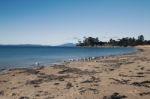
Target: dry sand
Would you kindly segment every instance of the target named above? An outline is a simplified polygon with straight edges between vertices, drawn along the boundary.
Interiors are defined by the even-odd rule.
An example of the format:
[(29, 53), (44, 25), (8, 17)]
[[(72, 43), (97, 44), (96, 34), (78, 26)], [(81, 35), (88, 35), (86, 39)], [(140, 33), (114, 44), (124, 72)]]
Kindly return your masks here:
[(141, 48), (140, 52), (133, 54), (128, 55), (114, 56), (102, 59), (98, 59), (90, 61), (82, 62), (74, 62), (64, 63), (64, 65), (58, 65), (51, 67), (44, 67), (33, 69), (18, 69), (10, 70), (6, 73), (0, 74), (0, 99), (150, 99), (150, 47), (146, 46), (140, 46), (137, 48)]

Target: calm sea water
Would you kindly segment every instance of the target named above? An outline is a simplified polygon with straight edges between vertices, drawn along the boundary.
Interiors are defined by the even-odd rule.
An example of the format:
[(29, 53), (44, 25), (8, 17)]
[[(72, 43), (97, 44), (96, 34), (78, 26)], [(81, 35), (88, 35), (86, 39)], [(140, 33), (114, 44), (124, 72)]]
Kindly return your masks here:
[(1, 45), (0, 50), (0, 69), (16, 68), (21, 67), (30, 67), (34, 66), (36, 62), (40, 63), (42, 65), (46, 65), (56, 63), (60, 63), (64, 61), (64, 60), (75, 59), (88, 57), (97, 56), (101, 56), (116, 55), (121, 54), (128, 53), (136, 51), (136, 49), (132, 48), (87, 48), (69, 47), (28, 47), (4, 46), (2, 47)]

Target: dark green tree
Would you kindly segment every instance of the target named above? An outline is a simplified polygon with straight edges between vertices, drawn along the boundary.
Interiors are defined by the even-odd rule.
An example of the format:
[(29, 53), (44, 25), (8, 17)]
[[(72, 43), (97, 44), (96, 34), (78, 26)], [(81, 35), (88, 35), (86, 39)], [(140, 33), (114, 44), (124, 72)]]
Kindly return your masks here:
[(136, 43), (138, 44), (136, 45), (143, 45), (144, 43), (144, 37), (145, 36), (142, 35), (138, 36), (138, 38)]
[(129, 37), (127, 37), (116, 40), (111, 39), (107, 42), (103, 42), (98, 39), (98, 37), (95, 38), (91, 37), (84, 37), (83, 39), (83, 43), (82, 41), (78, 41), (77, 47), (78, 46), (102, 46), (106, 45), (113, 46), (125, 46), (123, 47), (132, 46), (140, 45), (147, 44), (145, 45), (149, 44), (150, 46), (150, 40), (144, 40), (144, 36), (142, 35), (138, 36), (138, 37), (136, 40), (133, 36), (133, 38)]
[(138, 41), (144, 42), (144, 37), (145, 36), (142, 35), (138, 36)]

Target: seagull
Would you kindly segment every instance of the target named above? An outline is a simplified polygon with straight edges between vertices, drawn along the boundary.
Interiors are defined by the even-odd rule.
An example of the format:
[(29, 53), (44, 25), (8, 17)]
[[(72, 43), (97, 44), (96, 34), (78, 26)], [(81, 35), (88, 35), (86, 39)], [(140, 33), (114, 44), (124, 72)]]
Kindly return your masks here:
[(40, 65), (39, 62), (35, 62), (35, 65), (38, 66)]

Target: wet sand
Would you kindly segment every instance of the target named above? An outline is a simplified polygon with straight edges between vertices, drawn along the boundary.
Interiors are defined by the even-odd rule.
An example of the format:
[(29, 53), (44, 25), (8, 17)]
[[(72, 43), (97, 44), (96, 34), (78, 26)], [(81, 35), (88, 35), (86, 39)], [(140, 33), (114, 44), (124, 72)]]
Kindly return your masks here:
[(127, 55), (113, 56), (105, 58), (97, 59), (89, 61), (83, 61), (67, 62), (62, 65), (57, 65), (49, 67), (41, 67), (33, 69), (14, 69), (0, 75), (0, 99), (150, 99), (150, 46), (139, 46), (136, 48), (140, 48), (140, 52), (133, 54)]

